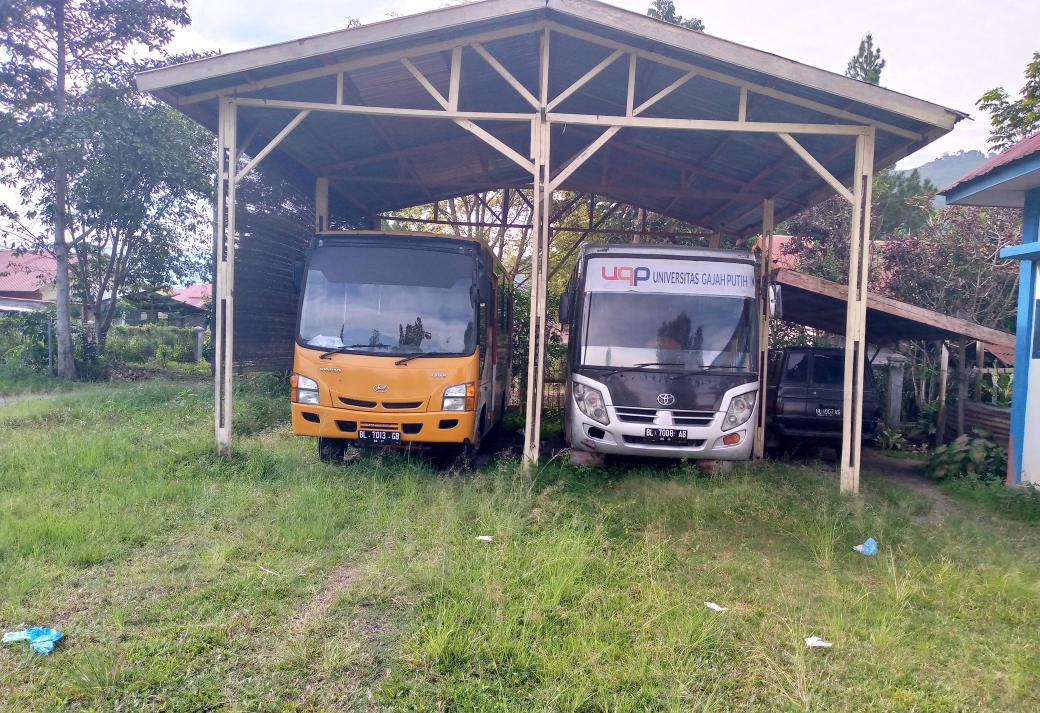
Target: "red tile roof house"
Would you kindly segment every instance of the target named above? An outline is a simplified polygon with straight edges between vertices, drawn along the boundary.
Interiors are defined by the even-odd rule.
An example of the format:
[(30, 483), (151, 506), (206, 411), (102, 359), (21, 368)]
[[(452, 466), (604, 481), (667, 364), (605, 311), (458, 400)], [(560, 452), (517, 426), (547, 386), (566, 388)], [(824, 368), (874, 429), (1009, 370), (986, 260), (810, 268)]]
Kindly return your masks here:
[(26, 253), (16, 256), (14, 250), (0, 249), (0, 312), (21, 312), (42, 309), (56, 301), (56, 261), (53, 256), (46, 254)]
[(209, 284), (196, 284), (186, 287), (173, 289), (170, 295), (173, 299), (200, 308), (208, 308), (212, 301), (212, 286)]

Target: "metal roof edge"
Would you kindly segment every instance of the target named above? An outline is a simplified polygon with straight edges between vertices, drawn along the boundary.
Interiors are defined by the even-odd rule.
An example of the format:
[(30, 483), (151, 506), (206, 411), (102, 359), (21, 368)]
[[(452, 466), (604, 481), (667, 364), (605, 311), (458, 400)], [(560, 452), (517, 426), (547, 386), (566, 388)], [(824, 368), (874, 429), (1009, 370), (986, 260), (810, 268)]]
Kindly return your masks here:
[(583, 18), (629, 34), (638, 33), (641, 25), (646, 27), (645, 35), (675, 48), (708, 56), (739, 66), (775, 76), (812, 88), (839, 95), (915, 119), (949, 130), (968, 114), (888, 89), (805, 64), (702, 32), (692, 30), (594, 0), (545, 0), (549, 9)]
[(945, 196), (948, 204), (953, 204), (1005, 182), (1040, 169), (1040, 153), (1034, 153), (995, 168), (964, 183), (957, 182), (938, 194)]
[(282, 62), (305, 59), (329, 53), (402, 38), (419, 33), (440, 30), (464, 24), (544, 9), (546, 0), (482, 0), (476, 2), (441, 8), (360, 26), (234, 52), (142, 72), (136, 75), (139, 91), (153, 91), (184, 83), (204, 80)]

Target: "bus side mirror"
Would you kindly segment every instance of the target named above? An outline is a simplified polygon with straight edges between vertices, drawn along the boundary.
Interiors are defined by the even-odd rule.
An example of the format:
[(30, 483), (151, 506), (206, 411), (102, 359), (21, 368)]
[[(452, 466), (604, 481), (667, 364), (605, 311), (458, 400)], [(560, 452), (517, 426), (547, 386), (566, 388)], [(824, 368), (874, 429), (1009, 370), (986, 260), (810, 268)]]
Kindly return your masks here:
[(561, 324), (569, 324), (573, 316), (574, 297), (574, 293), (569, 291), (561, 294), (560, 297), (558, 313), (559, 315), (559, 320)]
[(782, 294), (781, 289), (781, 285), (775, 284), (769, 286), (769, 300), (770, 316), (775, 319), (783, 319)]
[(304, 277), (305, 262), (302, 260), (296, 260), (293, 264), (293, 290), (295, 294), (299, 294), (302, 292)]

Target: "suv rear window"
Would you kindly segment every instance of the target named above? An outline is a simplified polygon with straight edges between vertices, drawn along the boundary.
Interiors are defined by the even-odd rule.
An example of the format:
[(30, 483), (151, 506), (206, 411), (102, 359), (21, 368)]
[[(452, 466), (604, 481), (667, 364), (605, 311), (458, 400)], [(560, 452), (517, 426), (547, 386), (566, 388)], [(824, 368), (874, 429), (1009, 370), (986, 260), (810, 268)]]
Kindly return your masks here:
[(844, 355), (818, 354), (813, 354), (813, 383), (819, 385), (844, 385)]
[(792, 352), (788, 354), (786, 365), (784, 372), (784, 381), (787, 383), (806, 383), (808, 380), (808, 363), (807, 353), (803, 352)]

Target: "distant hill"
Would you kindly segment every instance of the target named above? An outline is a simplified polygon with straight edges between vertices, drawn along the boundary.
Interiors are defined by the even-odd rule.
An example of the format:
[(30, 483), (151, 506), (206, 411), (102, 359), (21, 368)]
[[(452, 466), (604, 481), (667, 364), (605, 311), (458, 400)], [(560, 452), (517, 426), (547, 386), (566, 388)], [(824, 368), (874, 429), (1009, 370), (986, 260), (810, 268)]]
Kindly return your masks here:
[[(953, 183), (961, 177), (977, 167), (996, 154), (987, 155), (977, 150), (959, 151), (953, 153), (946, 153), (934, 160), (916, 168), (922, 180), (930, 180), (935, 186), (937, 190), (941, 190)], [(946, 201), (940, 196), (936, 196), (936, 203), (943, 206)], [(915, 169), (894, 172), (909, 174)]]

